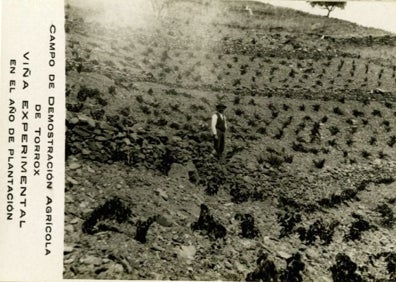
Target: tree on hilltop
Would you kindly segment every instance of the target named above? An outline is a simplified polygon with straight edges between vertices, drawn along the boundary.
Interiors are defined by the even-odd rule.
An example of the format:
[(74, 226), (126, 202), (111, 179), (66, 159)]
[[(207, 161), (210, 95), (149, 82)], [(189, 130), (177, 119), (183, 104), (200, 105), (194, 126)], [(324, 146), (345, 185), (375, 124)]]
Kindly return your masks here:
[(309, 1), (309, 2), (312, 7), (316, 7), (317, 6), (328, 11), (326, 17), (330, 17), (330, 13), (336, 9), (337, 8), (344, 9), (347, 3), (348, 2), (342, 1)]

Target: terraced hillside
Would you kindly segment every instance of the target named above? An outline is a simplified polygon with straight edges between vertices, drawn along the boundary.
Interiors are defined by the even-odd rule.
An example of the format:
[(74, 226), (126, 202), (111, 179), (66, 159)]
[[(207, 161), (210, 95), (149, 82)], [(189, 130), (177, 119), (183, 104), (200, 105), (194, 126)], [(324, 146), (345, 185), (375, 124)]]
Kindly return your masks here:
[[(387, 281), (396, 278), (395, 224), (396, 116), (396, 36), (380, 30), (366, 28), (338, 20), (315, 16), (256, 2), (228, 1), (170, 1), (170, 5), (158, 14), (148, 8), (138, 12), (119, 11), (115, 21), (110, 21), (111, 6), (85, 8), (72, 2), (66, 6), (67, 58), (67, 98), (65, 236), (64, 278), (123, 279), (248, 280), (279, 281)], [(226, 157), (220, 162), (213, 156), (209, 122), (218, 101), (226, 103), (229, 128), (226, 140)], [(254, 11), (252, 16), (245, 10), (246, 4)]]

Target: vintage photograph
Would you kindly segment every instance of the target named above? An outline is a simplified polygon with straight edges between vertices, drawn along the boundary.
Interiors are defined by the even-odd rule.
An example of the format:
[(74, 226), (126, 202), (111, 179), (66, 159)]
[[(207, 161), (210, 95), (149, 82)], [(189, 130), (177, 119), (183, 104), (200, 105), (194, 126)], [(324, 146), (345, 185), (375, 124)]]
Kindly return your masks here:
[(395, 10), (395, 3), (325, 1), (141, 0), (66, 0), (65, 5), (66, 58), (66, 122), (65, 205), (63, 279), (288, 281), (393, 281), (396, 277), (395, 220), (396, 184), (396, 29), (357, 22), (358, 17), (382, 22), (378, 13)]

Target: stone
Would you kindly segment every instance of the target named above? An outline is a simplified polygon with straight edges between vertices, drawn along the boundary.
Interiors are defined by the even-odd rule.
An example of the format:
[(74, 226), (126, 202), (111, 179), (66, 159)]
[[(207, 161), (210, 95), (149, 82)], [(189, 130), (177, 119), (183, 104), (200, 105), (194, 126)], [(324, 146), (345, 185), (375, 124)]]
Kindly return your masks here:
[(175, 179), (182, 179), (180, 178), (188, 179), (189, 177), (188, 172), (182, 164), (177, 163), (173, 163), (168, 173), (168, 176)]
[(165, 191), (159, 188), (155, 191), (157, 194), (157, 195), (161, 196), (163, 199), (167, 201), (168, 200), (168, 196)]
[(65, 264), (70, 264), (74, 262), (75, 258), (73, 256), (68, 259), (64, 260), (64, 264), (67, 265)]
[[(91, 134), (85, 130), (83, 130), (79, 127), (75, 127), (74, 129), (73, 127), (73, 133), (74, 133), (80, 137), (85, 138), (89, 138)], [(78, 145), (76, 144), (75, 144), (76, 146)]]
[(73, 218), (75, 219), (71, 220), (70, 224), (71, 222), (71, 224), (75, 224), (79, 222), (79, 219), (77, 218)]
[(194, 259), (196, 253), (196, 249), (195, 247), (191, 245), (189, 246), (184, 246), (184, 245), (177, 248), (176, 247), (176, 252), (178, 257), (187, 261), (187, 263), (191, 263)]
[(163, 275), (155, 272), (151, 272), (150, 274), (150, 278), (151, 276), (153, 280), (158, 281), (163, 280)]
[(161, 247), (157, 244), (155, 243), (154, 242), (151, 248), (156, 251), (164, 252), (165, 250), (165, 249)]
[(81, 164), (77, 162), (74, 162), (70, 163), (68, 167), (70, 168), (68, 169), (75, 170), (81, 167)]
[(257, 169), (257, 164), (255, 162), (249, 161), (248, 163), (247, 161), (246, 168), (247, 170), (252, 171), (256, 171)]
[(382, 164), (382, 160), (380, 159), (376, 159), (372, 161), (372, 164), (375, 166), (380, 166)]
[(115, 263), (117, 264), (112, 264), (109, 268), (108, 272), (111, 273), (122, 273), (124, 272), (124, 268), (121, 264)]
[(255, 183), (254, 180), (250, 177), (251, 176), (245, 175), (243, 178), (244, 181), (249, 184), (254, 184)]
[(73, 233), (74, 232), (74, 228), (73, 225), (65, 225), (64, 230), (66, 232)]
[(137, 134), (138, 133), (133, 132), (131, 133), (129, 133), (128, 136), (130, 140), (132, 140), (133, 143), (135, 143), (138, 139), (139, 138)]
[(69, 176), (66, 177), (66, 182), (69, 183), (71, 183), (73, 185), (77, 185), (80, 183), (78, 181)]
[(92, 173), (96, 173), (94, 172), (96, 171), (89, 166), (86, 167), (86, 168), (88, 172)]
[(94, 127), (96, 126), (96, 122), (90, 117), (83, 114), (79, 114), (78, 117), (78, 119), (82, 122), (84, 122), (88, 124), (89, 126)]
[(129, 138), (124, 138), (123, 141), (127, 146), (131, 145), (132, 144)]
[(237, 261), (234, 262), (234, 267), (239, 273), (243, 273), (247, 272), (248, 268), (247, 270), (247, 267), (246, 267)]
[(92, 152), (88, 149), (84, 149), (86, 148), (82, 149), (82, 151), (81, 151), (83, 155), (90, 155), (91, 153)]
[(157, 223), (162, 226), (167, 227), (171, 227), (173, 225), (172, 222), (172, 218), (170, 216), (164, 215), (159, 215), (156, 220)]
[(70, 119), (69, 122), (69, 123), (74, 125), (78, 123), (79, 121), (80, 120), (76, 117), (74, 117)]
[(99, 265), (103, 262), (102, 261), (100, 258), (90, 255), (87, 256), (80, 259), (80, 262), (87, 265)]
[(278, 251), (277, 253), (279, 257), (286, 259), (290, 258), (291, 256), (291, 255), (283, 251)]
[(126, 259), (122, 259), (119, 261), (120, 263), (123, 267), (126, 273), (130, 274), (132, 271), (133, 270), (131, 266), (127, 260)]
[(182, 142), (182, 138), (178, 136), (173, 136), (171, 139), (171, 141), (175, 143), (179, 143)]
[(64, 251), (63, 249), (64, 254), (67, 254), (72, 252), (74, 248), (73, 246), (66, 244), (64, 246)]
[(188, 162), (183, 164), (177, 163), (173, 163), (168, 173), (168, 176), (175, 179), (188, 179), (192, 181), (193, 182), (197, 182), (199, 178), (199, 175), (197, 170), (194, 164), (190, 161)]
[(228, 261), (225, 261), (224, 264), (227, 269), (233, 269), (233, 265)]
[(105, 137), (101, 136), (97, 136), (96, 135), (95, 140), (100, 141), (105, 141), (108, 139)]

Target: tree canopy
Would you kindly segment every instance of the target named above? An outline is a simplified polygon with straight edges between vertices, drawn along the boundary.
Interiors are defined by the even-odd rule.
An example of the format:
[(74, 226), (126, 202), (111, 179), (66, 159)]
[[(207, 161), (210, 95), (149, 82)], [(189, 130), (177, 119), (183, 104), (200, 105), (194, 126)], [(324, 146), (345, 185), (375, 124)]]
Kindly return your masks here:
[(342, 1), (311, 1), (309, 2), (312, 7), (316, 7), (317, 6), (323, 9), (326, 9), (328, 12), (326, 16), (329, 17), (331, 12), (335, 10), (337, 8), (344, 9), (347, 3), (348, 2)]

